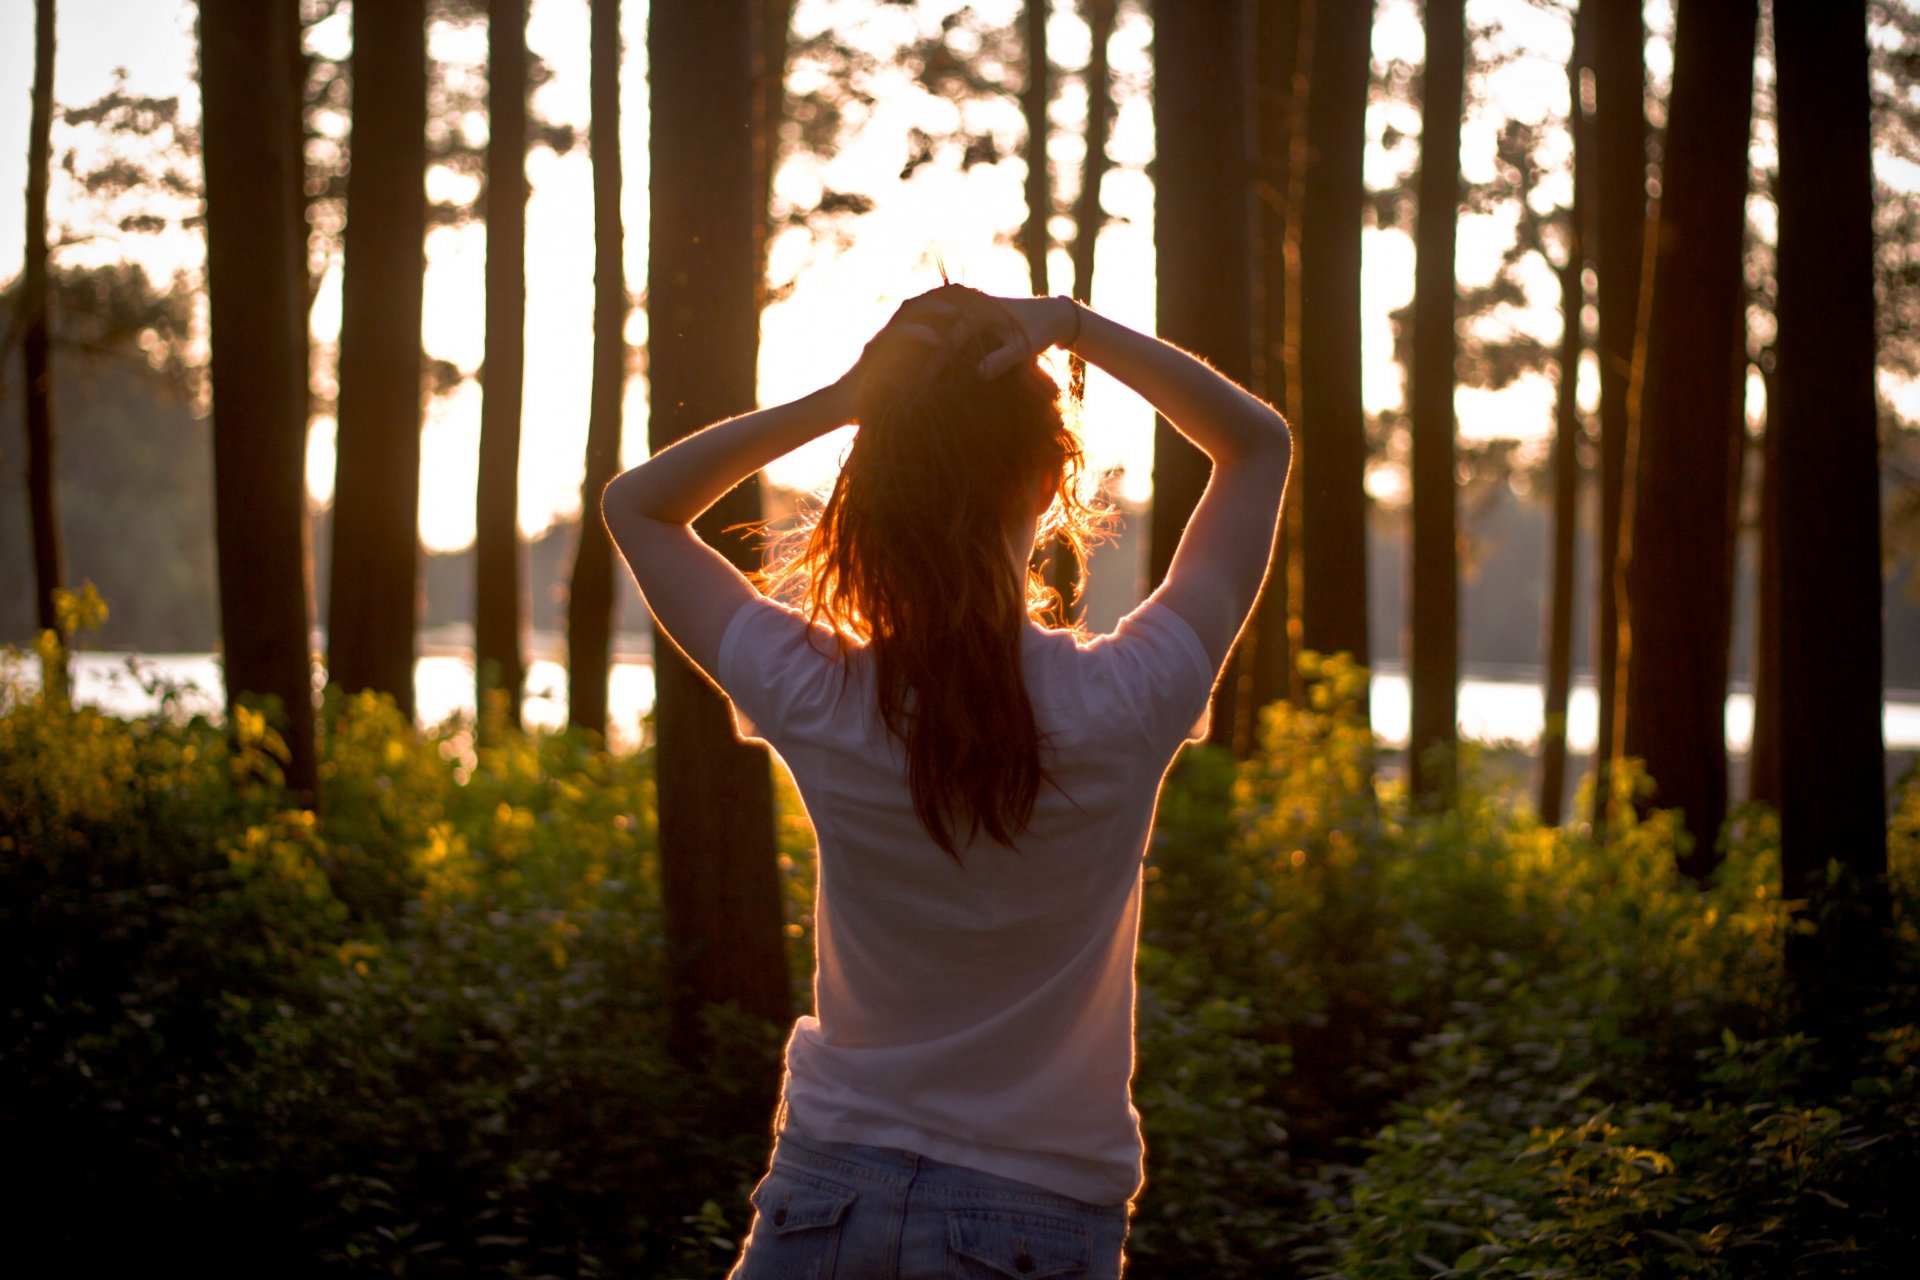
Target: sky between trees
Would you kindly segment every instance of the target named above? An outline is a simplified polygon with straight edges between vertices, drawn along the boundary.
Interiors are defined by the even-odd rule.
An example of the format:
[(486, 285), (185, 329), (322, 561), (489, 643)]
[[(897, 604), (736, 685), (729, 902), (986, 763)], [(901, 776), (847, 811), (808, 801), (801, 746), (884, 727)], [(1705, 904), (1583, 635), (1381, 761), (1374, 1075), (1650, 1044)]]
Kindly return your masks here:
[[(1024, 215), (1021, 108), (1015, 99), (957, 107), (930, 96), (901, 71), (831, 159), (791, 147), (775, 183), (775, 202), (806, 205), (826, 189), (869, 194), (873, 211), (828, 229), (789, 228), (774, 242), (769, 273), (792, 290), (764, 313), (760, 381), (763, 404), (801, 394), (838, 374), (901, 298), (937, 282), (941, 263), (958, 279), (993, 291), (1024, 292), (1027, 271), (1013, 238)], [(529, 153), (528, 389), (519, 522), (529, 534), (576, 513), (587, 411), (592, 303), (590, 163), (583, 145), (561, 154), (539, 144)], [(1135, 326), (1153, 327), (1151, 26), (1138, 4), (1123, 5), (1112, 48), (1116, 103), (1104, 200), (1114, 219), (1102, 234), (1095, 304)], [(1497, 131), (1508, 118), (1544, 124), (1563, 141), (1569, 32), (1564, 12), (1532, 0), (1476, 0), (1467, 11), (1493, 59), (1470, 74), (1461, 174), (1468, 185), (1493, 177)], [(112, 89), (120, 67), (134, 92), (180, 97), (185, 117), (196, 118), (192, 4), (147, 0), (62, 0), (55, 100), (72, 108)], [(479, 387), (469, 378), (429, 406), (423, 438), (422, 536), (430, 548), (455, 549), (471, 541)], [(470, 374), (481, 361), (485, 226), (476, 220), (429, 232), (425, 335), (426, 352)], [(1418, 0), (1380, 0), (1372, 40), (1379, 93), (1368, 115), (1367, 181), (1377, 191), (1402, 182), (1418, 163), (1418, 98), (1386, 77), (1394, 62), (1418, 67), (1423, 55)], [(1405, 395), (1389, 314), (1412, 297), (1413, 245), (1404, 227), (1368, 227), (1364, 240), (1365, 404), (1370, 415), (1399, 415)], [(527, 37), (553, 75), (534, 95), (536, 112), (584, 133), (588, 122), (586, 0), (533, 0)], [(623, 6), (626, 39), (622, 123), (627, 278), (636, 295), (645, 281), (648, 153), (644, 2)], [(56, 172), (52, 195), (55, 236), (92, 237), (58, 251), (56, 264), (130, 257), (159, 279), (198, 269), (205, 252), (197, 233), (131, 237), (103, 227)], [(1097, 467), (1125, 467), (1124, 495), (1139, 502), (1150, 493), (1152, 416), (1132, 394), (1096, 374), (1089, 388), (1090, 452)], [(0, 193), (23, 190), (32, 13), (28, 3), (7, 3), (0, 18)], [(934, 0), (910, 10), (866, 0), (799, 0), (794, 18), (795, 43), (830, 26), (843, 42), (885, 53), (913, 23), (935, 24), (958, 0)], [(1461, 437), (1543, 439), (1551, 425), (1554, 388), (1550, 374), (1527, 373), (1502, 390), (1456, 389)], [(945, 125), (964, 108), (968, 126), (1006, 137), (1005, 160), (964, 168), (949, 156), (897, 178), (908, 129)], [(1462, 215), (1456, 269), (1463, 286), (1488, 281), (1513, 237), (1513, 209)], [(1534, 254), (1519, 269), (1529, 301), (1489, 320), (1553, 344), (1561, 328), (1553, 264)], [(1648, 89), (1656, 126), (1671, 70), (1671, 3), (1654, 0), (1646, 6)], [(1084, 96), (1071, 86), (1055, 101), (1053, 155), (1064, 182), (1077, 172)], [(330, 381), (339, 315), (339, 261), (333, 261), (314, 312), (316, 382)], [(776, 484), (807, 489), (825, 482), (847, 441), (830, 436), (772, 471)], [(431, 56), (484, 75), (485, 28), (435, 28)], [(1049, 52), (1064, 69), (1085, 63), (1088, 34), (1074, 12), (1054, 14)], [(316, 418), (309, 454), (309, 489), (323, 503), (331, 497), (332, 419)], [(1534, 201), (1542, 210), (1564, 202), (1571, 178), (1551, 141)], [(1391, 447), (1368, 480), (1376, 499), (1402, 501), (1405, 474)], [(351, 47), (345, 12), (310, 30), (313, 50), (343, 58)], [(0, 217), (0, 271), (10, 278), (20, 260), (21, 221)], [(439, 169), (428, 176), (430, 198), (467, 200), (472, 180)], [(1017, 0), (984, 0), (974, 6), (986, 20), (1016, 21)], [(628, 381), (628, 422), (645, 422), (645, 376)], [(55, 155), (88, 142), (82, 130), (56, 124)], [(1907, 417), (1920, 407), (1914, 387), (1884, 386)], [(627, 334), (636, 348), (645, 342), (646, 312), (636, 307)], [(1879, 154), (1882, 176), (1898, 180), (1910, 165)], [(792, 86), (818, 73), (801, 57), (788, 68)], [(1770, 162), (1771, 136), (1756, 131), (1754, 162)], [(644, 431), (627, 431), (628, 462), (644, 451)], [(484, 114), (458, 123), (476, 140), (485, 138)], [(1581, 370), (1582, 400), (1591, 407), (1595, 377)], [(1056, 252), (1055, 283), (1065, 288), (1066, 252)]]

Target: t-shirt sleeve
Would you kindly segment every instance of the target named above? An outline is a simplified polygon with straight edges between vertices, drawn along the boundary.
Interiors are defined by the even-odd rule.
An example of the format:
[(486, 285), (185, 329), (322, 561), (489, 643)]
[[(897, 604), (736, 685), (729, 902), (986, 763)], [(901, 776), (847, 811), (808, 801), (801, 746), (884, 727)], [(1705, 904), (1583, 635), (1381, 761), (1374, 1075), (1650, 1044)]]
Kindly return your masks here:
[(1104, 643), (1113, 678), (1127, 697), (1149, 740), (1170, 750), (1182, 741), (1204, 737), (1207, 731), (1210, 694), (1217, 674), (1199, 638), (1183, 617), (1157, 600), (1150, 600), (1126, 617)]
[(742, 738), (771, 742), (788, 727), (795, 709), (815, 701), (834, 664), (834, 643), (830, 634), (809, 625), (803, 614), (768, 599), (758, 598), (742, 605), (727, 626), (720, 645), (715, 679), (732, 704), (737, 734)]

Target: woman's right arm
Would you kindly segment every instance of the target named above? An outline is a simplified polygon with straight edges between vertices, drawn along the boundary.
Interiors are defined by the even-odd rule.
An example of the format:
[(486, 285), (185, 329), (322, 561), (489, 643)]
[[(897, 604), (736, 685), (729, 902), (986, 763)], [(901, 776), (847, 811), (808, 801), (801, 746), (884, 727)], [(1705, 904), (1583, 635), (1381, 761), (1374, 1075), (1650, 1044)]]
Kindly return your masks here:
[[(1269, 564), (1291, 455), (1291, 435), (1282, 415), (1194, 356), (1166, 342), (1138, 332), (1063, 298), (1001, 299), (1033, 348), (1064, 345), (1132, 388), (1209, 457), (1213, 468), (1207, 487), (1188, 522), (1165, 579), (1154, 596), (1192, 627), (1217, 668), (1223, 664), (1255, 601)], [(995, 377), (1024, 355), (1005, 346), (983, 361), (981, 376)]]

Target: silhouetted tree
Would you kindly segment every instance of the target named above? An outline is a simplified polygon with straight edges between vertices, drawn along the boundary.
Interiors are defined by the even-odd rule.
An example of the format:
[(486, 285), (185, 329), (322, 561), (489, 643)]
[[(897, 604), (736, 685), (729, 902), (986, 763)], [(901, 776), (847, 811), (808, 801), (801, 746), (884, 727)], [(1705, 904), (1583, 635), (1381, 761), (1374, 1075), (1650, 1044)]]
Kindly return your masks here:
[(1698, 879), (1710, 873), (1726, 804), (1725, 702), (1729, 675), (1735, 458), (1744, 444), (1742, 418), (1745, 333), (1742, 267), (1757, 5), (1754, 0), (1690, 0), (1677, 11), (1674, 82), (1663, 151), (1663, 178), (1641, 400), (1630, 434), (1631, 491), (1624, 508), (1622, 550), (1628, 585), (1625, 749), (1645, 761), (1660, 805), (1682, 809), (1693, 846), (1681, 866)]
[(1365, 122), (1370, 66), (1373, 5), (1370, 0), (1309, 0), (1303, 7), (1303, 58), (1309, 70), (1300, 257), (1301, 409), (1296, 440), (1294, 499), (1299, 504), (1302, 571), (1301, 640), (1303, 647), (1322, 653), (1346, 652), (1362, 663), (1370, 660), (1367, 595), (1365, 466), (1368, 452), (1361, 394), (1360, 284)]
[(1024, 12), (1025, 80), (1020, 97), (1027, 128), (1025, 147), (1026, 174), (1025, 185), (1027, 212), (1021, 235), (1021, 246), (1028, 265), (1031, 292), (1036, 296), (1050, 293), (1047, 261), (1050, 247), (1049, 221), (1053, 210), (1047, 142), (1050, 134), (1048, 115), (1051, 93), (1046, 34), (1049, 0), (1027, 0)]
[(488, 143), (484, 203), (487, 228), (485, 349), (476, 509), (475, 665), (481, 707), (496, 695), (505, 699), (507, 726), (518, 728), (525, 670), (521, 634), (525, 619), (518, 524), (518, 476), (524, 371), (526, 154), (529, 57), (526, 42), (527, 0), (491, 0), (488, 19)]
[(1772, 417), (1778, 466), (1780, 708), (1781, 838), (1784, 895), (1809, 901), (1813, 934), (1789, 933), (1786, 957), (1809, 1023), (1819, 1031), (1860, 1006), (1881, 980), (1876, 945), (1888, 923), (1882, 722), (1882, 631), (1876, 417), (1871, 163), (1865, 8), (1861, 0), (1774, 5), (1780, 171), (1776, 401)]
[(67, 638), (55, 604), (55, 593), (65, 580), (57, 511), (48, 279), (47, 214), (55, 38), (54, 0), (37, 0), (35, 14), (34, 76), (29, 134), (21, 324), (28, 456), (27, 480), (33, 553), (36, 628), (54, 632), (62, 644), (43, 676), (43, 686), (52, 697), (68, 697), (65, 649)]
[(792, 0), (760, 0), (757, 12), (759, 60), (756, 67), (758, 91), (754, 135), (755, 166), (759, 190), (758, 205), (764, 214), (754, 223), (759, 264), (756, 273), (761, 309), (771, 300), (772, 292), (768, 282), (767, 261), (773, 238), (771, 217), (773, 181), (781, 159), (782, 127), (793, 118), (788, 108), (787, 73), (790, 51)]
[[(1294, 422), (1299, 421), (1298, 319), (1299, 263), (1303, 166), (1306, 92), (1300, 72), (1302, 0), (1258, 0), (1254, 7), (1254, 63), (1251, 91), (1256, 177), (1253, 183), (1257, 256), (1253, 388)], [(1258, 710), (1273, 701), (1296, 696), (1298, 679), (1293, 660), (1298, 502), (1285, 504), (1263, 588), (1236, 648), (1235, 665), (1229, 673), (1237, 703), (1247, 711), (1234, 717), (1236, 734), (1244, 723), (1248, 735), (1234, 745), (1249, 748), (1257, 742)]]
[(1411, 477), (1412, 533), (1409, 622), (1411, 714), (1408, 759), (1410, 788), (1415, 796), (1450, 794), (1458, 733), (1459, 630), (1454, 408), (1457, 295), (1455, 249), (1460, 193), (1460, 122), (1464, 103), (1465, 49), (1464, 0), (1425, 0), (1426, 47), (1422, 123), (1411, 380), (1412, 442)]
[[(1162, 4), (1155, 9), (1155, 50), (1157, 329), (1165, 339), (1198, 354), (1243, 385), (1252, 382), (1253, 279), (1248, 35), (1245, 7), (1237, 4)], [(1211, 473), (1207, 457), (1162, 419), (1155, 431), (1149, 558), (1150, 585), (1163, 581), (1180, 537)], [(1211, 738), (1224, 746), (1248, 740), (1236, 679), (1227, 677), (1215, 689)]]
[(1752, 688), (1754, 715), (1748, 760), (1748, 800), (1779, 808), (1781, 802), (1780, 629), (1780, 598), (1781, 542), (1779, 520), (1779, 439), (1775, 424), (1775, 384), (1771, 373), (1762, 371), (1766, 410), (1761, 449), (1761, 469)]
[(424, 269), (427, 61), (424, 0), (355, 5), (352, 64), (353, 121), (343, 270), (338, 423), (327, 622), (329, 680), (347, 690), (374, 689), (391, 695), (408, 718), (412, 718), (419, 554), (418, 511), (422, 385), (422, 300)]
[(1084, 0), (1083, 7), (1090, 34), (1090, 57), (1084, 74), (1087, 97), (1086, 145), (1080, 188), (1074, 212), (1074, 238), (1071, 245), (1072, 297), (1084, 302), (1091, 300), (1097, 241), (1106, 219), (1099, 197), (1108, 163), (1107, 148), (1112, 107), (1108, 46), (1115, 22), (1116, 0)]
[[(758, 339), (758, 223), (765, 217), (754, 153), (756, 76), (763, 49), (755, 0), (701, 6), (657, 5), (651, 12), (648, 40), (652, 107), (650, 256), (648, 281), (651, 444), (656, 451), (705, 425), (753, 407)], [(655, 652), (661, 881), (675, 993), (675, 1022), (683, 1053), (696, 1047), (700, 1008), (730, 1001), (757, 1017), (784, 1021), (789, 1011), (768, 754), (738, 741), (726, 702), (656, 628)], [(735, 528), (760, 516), (757, 476), (739, 486), (696, 522), (696, 531), (745, 570), (757, 568), (757, 551)]]
[(1645, 110), (1644, 25), (1639, 0), (1596, 0), (1594, 61), (1596, 102), (1596, 241), (1601, 495), (1598, 533), (1596, 669), (1598, 716), (1594, 793), (1596, 833), (1602, 831), (1611, 795), (1611, 761), (1620, 754), (1617, 680), (1622, 587), (1617, 562), (1622, 502), (1625, 493), (1629, 395), (1640, 312), (1647, 205), (1647, 128)]
[(1552, 462), (1552, 530), (1550, 554), (1550, 584), (1545, 623), (1547, 663), (1543, 695), (1543, 728), (1540, 742), (1541, 774), (1537, 808), (1543, 823), (1556, 826), (1561, 820), (1567, 761), (1567, 720), (1572, 673), (1576, 533), (1579, 517), (1579, 440), (1578, 372), (1583, 348), (1584, 272), (1593, 242), (1594, 203), (1591, 192), (1594, 163), (1593, 112), (1585, 87), (1591, 68), (1596, 0), (1578, 0), (1573, 19), (1573, 48), (1568, 64), (1569, 118), (1572, 146), (1572, 194), (1564, 219), (1566, 255), (1559, 272), (1562, 322)]
[(630, 304), (624, 272), (624, 234), (620, 211), (621, 184), (619, 67), (620, 63), (619, 0), (591, 0), (591, 150), (594, 202), (595, 292), (593, 368), (579, 539), (568, 592), (569, 724), (605, 736), (607, 729), (608, 678), (613, 620), (613, 568), (611, 544), (604, 522), (596, 517), (599, 494), (619, 469), (627, 350), (624, 332)]
[(251, 695), (276, 700), (289, 753), (286, 785), (310, 798), (316, 791), (309, 629), (304, 461), (307, 340), (304, 307), (304, 225), (298, 200), (299, 100), (293, 69), (299, 64), (297, 0), (203, 0), (198, 18), (206, 184), (211, 376), (215, 471), (215, 518), (227, 701), (231, 718)]

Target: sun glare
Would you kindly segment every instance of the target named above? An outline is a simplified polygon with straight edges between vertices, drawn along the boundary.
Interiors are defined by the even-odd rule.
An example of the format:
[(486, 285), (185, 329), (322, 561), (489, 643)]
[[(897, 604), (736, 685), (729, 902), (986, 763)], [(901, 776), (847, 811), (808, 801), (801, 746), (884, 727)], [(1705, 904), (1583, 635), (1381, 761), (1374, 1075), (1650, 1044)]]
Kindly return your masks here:
[[(941, 261), (955, 280), (992, 291), (1025, 293), (1028, 271), (1013, 242), (1025, 214), (1018, 106), (1009, 100), (957, 104), (929, 94), (904, 70), (881, 65), (874, 101), (831, 159), (788, 148), (775, 181), (776, 212), (808, 207), (826, 190), (863, 193), (873, 202), (867, 215), (782, 226), (772, 242), (768, 272), (782, 294), (762, 315), (759, 400), (768, 404), (810, 391), (844, 371), (899, 301), (938, 282)], [(593, 267), (586, 2), (533, 0), (527, 37), (552, 72), (535, 97), (539, 113), (578, 131), (579, 143), (561, 154), (539, 145), (529, 154), (526, 362), (519, 525), (529, 536), (578, 513), (590, 385)], [(455, 550), (471, 542), (484, 328), (485, 225), (477, 221), (433, 228), (426, 245), (424, 352), (464, 377), (430, 404), (423, 431), (422, 540), (435, 551)], [(1463, 129), (1462, 167), (1470, 181), (1495, 175), (1494, 140), (1505, 118), (1546, 128), (1535, 209), (1546, 214), (1567, 193), (1562, 140), (1569, 33), (1564, 15), (1521, 0), (1471, 0), (1470, 17), (1496, 46)], [(1117, 89), (1103, 202), (1112, 219), (1100, 235), (1094, 304), (1132, 326), (1154, 328), (1151, 27), (1142, 10), (1125, 6), (1110, 48)], [(133, 92), (179, 96), (186, 119), (198, 117), (191, 6), (62, 0), (62, 20), (90, 35), (61, 42), (56, 76), (60, 101), (77, 105), (105, 93), (121, 65)], [(1407, 220), (1367, 228), (1363, 242), (1363, 404), (1371, 415), (1403, 412), (1406, 390), (1390, 315), (1410, 302), (1414, 260)], [(647, 273), (648, 161), (645, 5), (631, 0), (622, 9), (626, 50), (620, 130), (627, 286), (638, 300)], [(1153, 415), (1137, 397), (1098, 373), (1089, 382), (1085, 421), (1092, 471), (1121, 470), (1120, 496), (1138, 504), (1151, 494)], [(797, 39), (826, 30), (887, 57), (903, 33), (939, 22), (960, 0), (897, 7), (866, 0), (798, 0), (793, 19)], [(1551, 429), (1554, 391), (1544, 375), (1531, 375), (1498, 392), (1462, 388), (1456, 399), (1463, 437), (1534, 436)], [(1419, 112), (1410, 90), (1392, 89), (1368, 111), (1367, 182), (1378, 191), (1403, 181), (1418, 158)], [(146, 238), (103, 231), (60, 255), (69, 264), (99, 255), (137, 259), (159, 280), (196, 267), (203, 252), (197, 231)], [(909, 130), (949, 128), (961, 115), (1005, 142), (1006, 158), (967, 166), (941, 154), (901, 175)], [(1491, 280), (1515, 231), (1510, 212), (1461, 218), (1457, 270), (1466, 286)], [(1420, 62), (1424, 44), (1415, 0), (1379, 0), (1372, 45), (1377, 74)], [(1491, 323), (1545, 340), (1558, 328), (1555, 275), (1543, 259), (1520, 273), (1526, 301)], [(1054, 103), (1056, 195), (1071, 199), (1081, 160), (1085, 93), (1069, 83)], [(769, 468), (771, 483), (802, 491), (828, 484), (848, 441), (836, 432)], [(437, 25), (430, 34), (431, 53), (469, 78), (484, 76), (484, 27)], [(339, 323), (339, 265), (324, 276), (312, 319), (321, 354), (313, 380), (325, 403)], [(27, 94), (0, 99), (0, 190), (22, 187)], [(0, 13), (0, 73), (24, 85), (31, 29), (29, 5)], [(1651, 97), (1659, 98), (1671, 73), (1672, 4), (1654, 0), (1647, 8)], [(331, 501), (333, 421), (317, 416), (306, 457), (314, 502)], [(646, 384), (637, 359), (625, 396), (624, 461), (646, 456)], [(1089, 54), (1085, 24), (1062, 8), (1048, 26), (1053, 57), (1070, 71)], [(309, 43), (331, 57), (349, 53), (352, 28), (342, 12), (309, 30)], [(436, 168), (425, 179), (434, 200), (471, 200), (475, 180)], [(19, 262), (20, 225), (0, 220), (0, 262)], [(826, 73), (803, 53), (789, 67), (796, 91)], [(1065, 291), (1070, 271), (1064, 250), (1054, 252), (1048, 290)], [(975, 5), (987, 21), (1015, 21), (1013, 0)], [(638, 350), (646, 339), (645, 313), (636, 306), (626, 337)], [(1886, 388), (1902, 412), (1920, 399), (1905, 385)], [(484, 116), (459, 123), (474, 142), (485, 138)], [(1592, 403), (1592, 372), (1583, 366), (1582, 403)], [(71, 199), (54, 216), (79, 216)]]

